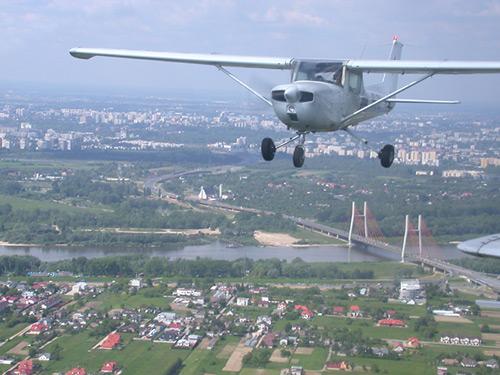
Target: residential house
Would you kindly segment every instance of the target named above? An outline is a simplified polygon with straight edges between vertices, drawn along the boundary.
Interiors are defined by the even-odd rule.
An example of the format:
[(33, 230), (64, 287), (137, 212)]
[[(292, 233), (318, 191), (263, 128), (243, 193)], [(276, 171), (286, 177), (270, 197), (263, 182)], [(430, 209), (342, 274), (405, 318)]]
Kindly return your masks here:
[(12, 365), (14, 361), (14, 359), (10, 357), (0, 356), (0, 365)]
[(101, 344), (99, 348), (106, 350), (110, 350), (115, 348), (119, 345), (121, 340), (121, 336), (119, 333), (113, 332), (108, 335)]
[(345, 309), (343, 306), (334, 306), (333, 309), (333, 315), (344, 315)]
[(327, 370), (342, 371), (347, 371), (351, 370), (351, 368), (348, 362), (344, 361), (331, 361), (326, 363), (326, 368)]
[(469, 368), (473, 368), (477, 367), (477, 361), (471, 358), (465, 357), (461, 360), (460, 364), (462, 367)]
[(64, 375), (87, 375), (86, 369), (84, 368), (74, 368), (70, 370)]
[(236, 301), (236, 305), (238, 306), (245, 307), (249, 305), (249, 298), (243, 297), (238, 297)]
[(48, 298), (41, 302), (40, 307), (44, 310), (50, 309), (58, 306), (62, 304), (63, 302), (61, 298), (57, 296), (53, 296), (53, 297)]
[(45, 352), (47, 353), (43, 353), (41, 354), (36, 358), (40, 361), (50, 361), (51, 357), (51, 353)]
[(396, 342), (392, 344), (393, 349), (392, 349), (394, 353), (400, 354), (404, 352), (404, 347), (403, 343), (399, 342)]
[(129, 287), (139, 289), (144, 287), (145, 286), (143, 280), (144, 279), (138, 278), (134, 278), (129, 281)]
[(377, 324), (378, 326), (387, 327), (406, 327), (406, 325), (405, 321), (397, 319), (380, 319)]
[(102, 373), (113, 373), (117, 371), (118, 367), (118, 365), (116, 361), (108, 361), (103, 364), (100, 371)]
[(372, 347), (371, 350), (373, 355), (377, 356), (378, 357), (384, 357), (389, 355), (389, 350), (385, 347)]
[(28, 359), (20, 361), (17, 367), (14, 371), (14, 375), (29, 375), (33, 374), (33, 362), (31, 359)]
[(353, 318), (357, 318), (362, 316), (362, 313), (360, 307), (357, 305), (351, 305), (350, 308), (349, 317)]
[(268, 348), (270, 349), (273, 348), (277, 337), (278, 336), (274, 333), (269, 333), (265, 335), (264, 335), (261, 341), (261, 347)]
[(409, 337), (405, 343), (405, 347), (410, 348), (419, 348), (421, 344), (419, 339), (415, 337)]
[(306, 306), (300, 305), (295, 305), (294, 309), (300, 312), (300, 314), (302, 318), (308, 320), (313, 318), (314, 317), (314, 313)]
[(49, 329), (47, 322), (45, 321), (41, 321), (32, 324), (29, 331), (28, 330), (27, 334), (34, 335), (38, 335), (44, 332)]
[(484, 361), (483, 365), (488, 368), (494, 369), (498, 369), (499, 367), (498, 361), (495, 359), (489, 359), (491, 360)]

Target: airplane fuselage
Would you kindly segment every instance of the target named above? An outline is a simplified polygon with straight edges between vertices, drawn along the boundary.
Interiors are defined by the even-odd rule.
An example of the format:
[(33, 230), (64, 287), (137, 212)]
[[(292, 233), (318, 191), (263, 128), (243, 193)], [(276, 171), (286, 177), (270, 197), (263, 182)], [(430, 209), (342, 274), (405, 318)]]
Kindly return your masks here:
[(298, 80), (290, 83), (276, 86), (272, 91), (272, 103), (275, 114), (288, 128), (303, 132), (328, 132), (344, 129), (346, 125), (351, 126), (371, 118), (387, 113), (393, 109), (394, 104), (386, 103), (380, 103), (364, 113), (353, 121), (347, 123), (343, 122), (346, 116), (381, 98), (381, 94), (365, 90), (361, 82), (354, 88), (346, 82), (342, 85), (328, 82), (305, 80)]

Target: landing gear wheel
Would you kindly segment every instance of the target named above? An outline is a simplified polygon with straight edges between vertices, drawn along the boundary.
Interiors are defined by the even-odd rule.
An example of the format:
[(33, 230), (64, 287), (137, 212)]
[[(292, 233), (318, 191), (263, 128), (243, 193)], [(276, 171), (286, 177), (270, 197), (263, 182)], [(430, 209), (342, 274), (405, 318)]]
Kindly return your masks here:
[(299, 168), (303, 166), (305, 159), (305, 151), (303, 147), (304, 146), (298, 145), (295, 148), (293, 155), (293, 163), (296, 168)]
[(395, 150), (393, 145), (386, 144), (380, 151), (378, 155), (380, 159), (381, 164), (384, 168), (388, 168), (392, 165), (394, 158), (395, 154)]
[(264, 160), (269, 161), (273, 160), (275, 155), (276, 149), (275, 145), (272, 139), (270, 138), (264, 138), (262, 141), (261, 146), (261, 150), (262, 156)]

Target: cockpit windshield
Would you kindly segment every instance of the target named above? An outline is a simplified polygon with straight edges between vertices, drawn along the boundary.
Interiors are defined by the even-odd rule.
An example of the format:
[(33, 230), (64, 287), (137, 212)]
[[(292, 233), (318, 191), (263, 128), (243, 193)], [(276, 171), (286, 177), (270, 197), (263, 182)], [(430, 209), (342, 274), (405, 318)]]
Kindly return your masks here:
[(304, 80), (317, 81), (321, 81), (340, 85), (342, 84), (343, 62), (329, 62), (299, 61), (294, 71), (292, 81)]

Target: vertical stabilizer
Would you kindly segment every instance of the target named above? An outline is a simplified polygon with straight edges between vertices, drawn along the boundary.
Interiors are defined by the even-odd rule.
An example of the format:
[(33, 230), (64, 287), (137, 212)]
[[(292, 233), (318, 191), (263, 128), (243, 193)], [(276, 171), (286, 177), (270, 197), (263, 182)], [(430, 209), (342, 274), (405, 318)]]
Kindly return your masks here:
[[(385, 73), (382, 80), (382, 86), (385, 92), (388, 93), (395, 91), (397, 88), (398, 82), (398, 78), (399, 74), (391, 73)], [(393, 39), (392, 47), (389, 56), (389, 60), (399, 60), (401, 59), (403, 44), (399, 40), (399, 39), (396, 35)]]

